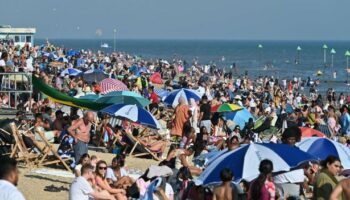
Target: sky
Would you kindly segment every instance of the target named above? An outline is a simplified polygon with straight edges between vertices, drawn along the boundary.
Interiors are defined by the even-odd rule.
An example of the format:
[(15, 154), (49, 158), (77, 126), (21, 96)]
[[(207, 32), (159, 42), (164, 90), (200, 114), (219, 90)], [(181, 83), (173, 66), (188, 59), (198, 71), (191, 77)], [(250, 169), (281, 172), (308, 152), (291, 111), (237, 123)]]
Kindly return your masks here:
[(350, 29), (349, 16), (350, 0), (345, 0), (1, 0), (6, 2), (0, 13), (0, 24), (7, 24), (13, 27), (37, 27), (36, 38), (62, 39), (71, 38), (89, 39), (94, 38), (113, 38), (115, 28), (117, 39), (213, 39), (236, 40), (350, 40)]

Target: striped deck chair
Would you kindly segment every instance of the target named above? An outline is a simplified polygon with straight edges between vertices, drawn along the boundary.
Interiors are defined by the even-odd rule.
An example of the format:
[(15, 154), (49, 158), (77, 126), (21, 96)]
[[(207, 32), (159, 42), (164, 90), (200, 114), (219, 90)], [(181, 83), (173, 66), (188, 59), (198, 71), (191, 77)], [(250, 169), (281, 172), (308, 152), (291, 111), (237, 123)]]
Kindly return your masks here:
[[(147, 147), (143, 145), (139, 142), (137, 138), (135, 138), (132, 134), (128, 133), (125, 132), (125, 135), (129, 141), (129, 142), (133, 144), (132, 150), (130, 151), (130, 155), (136, 157), (144, 156), (148, 155), (152, 156), (155, 160), (160, 161), (160, 160), (157, 155), (160, 152), (154, 152), (152, 151)], [(139, 153), (133, 154), (136, 149)]]

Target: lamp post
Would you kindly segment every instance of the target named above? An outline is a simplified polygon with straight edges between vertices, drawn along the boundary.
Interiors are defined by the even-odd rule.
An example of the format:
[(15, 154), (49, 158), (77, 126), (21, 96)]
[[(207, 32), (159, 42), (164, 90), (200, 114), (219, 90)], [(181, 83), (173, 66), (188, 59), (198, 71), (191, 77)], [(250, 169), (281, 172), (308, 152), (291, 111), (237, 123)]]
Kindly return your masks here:
[(330, 52), (331, 54), (331, 66), (332, 70), (334, 66), (334, 56), (336, 53), (335, 49), (333, 47)]
[(349, 73), (349, 63), (350, 51), (347, 50), (345, 53), (346, 61), (346, 66), (347, 70), (346, 68), (347, 78), (347, 85), (349, 82), (348, 83)]
[(261, 67), (262, 63), (261, 64), (262, 60), (261, 62), (262, 59), (262, 53), (263, 45), (262, 44), (258, 44), (259, 54), (259, 64)]
[(116, 52), (116, 34), (117, 30), (115, 29), (113, 30), (114, 34), (114, 52)]
[(324, 58), (323, 57), (324, 66), (326, 66), (326, 54), (328, 47), (325, 43), (322, 47), (323, 48)]
[(297, 57), (296, 64), (300, 64), (300, 51), (302, 50), (300, 46), (297, 46), (297, 50), (296, 48), (297, 52)]

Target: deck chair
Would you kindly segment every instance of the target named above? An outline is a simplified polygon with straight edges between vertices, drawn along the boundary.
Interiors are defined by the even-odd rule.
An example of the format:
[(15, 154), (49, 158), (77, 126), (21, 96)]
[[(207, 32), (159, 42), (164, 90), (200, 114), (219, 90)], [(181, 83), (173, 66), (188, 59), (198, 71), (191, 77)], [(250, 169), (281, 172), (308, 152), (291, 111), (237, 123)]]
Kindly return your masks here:
[[(134, 144), (131, 151), (130, 150), (130, 155), (136, 157), (138, 157), (147, 155), (151, 155), (155, 160), (160, 161), (160, 160), (157, 155), (157, 152), (153, 152), (150, 150), (145, 146), (140, 143), (137, 138), (135, 138), (132, 134), (128, 133), (125, 133), (125, 135), (129, 140), (131, 142)], [(136, 148), (140, 153), (133, 154), (135, 150)]]
[(15, 123), (10, 123), (10, 125), (12, 132), (13, 138), (14, 136), (15, 143), (11, 151), (10, 157), (12, 158), (16, 158), (18, 160), (24, 160), (26, 164), (26, 166), (32, 166), (33, 164), (33, 159), (37, 158), (37, 155), (31, 154), (25, 144), (21, 135), (18, 131), (17, 127), (16, 127)]
[[(36, 141), (35, 143), (40, 149), (42, 155), (35, 160), (35, 165), (39, 166), (39, 167), (48, 165), (57, 164), (61, 163), (69, 172), (72, 172), (70, 168), (67, 164), (66, 162), (70, 160), (68, 159), (62, 159), (55, 148), (54, 147), (47, 139), (42, 131), (37, 130), (36, 133), (37, 134), (38, 134), (42, 142), (40, 145), (40, 143)], [(48, 154), (52, 153), (52, 155), (51, 156)]]

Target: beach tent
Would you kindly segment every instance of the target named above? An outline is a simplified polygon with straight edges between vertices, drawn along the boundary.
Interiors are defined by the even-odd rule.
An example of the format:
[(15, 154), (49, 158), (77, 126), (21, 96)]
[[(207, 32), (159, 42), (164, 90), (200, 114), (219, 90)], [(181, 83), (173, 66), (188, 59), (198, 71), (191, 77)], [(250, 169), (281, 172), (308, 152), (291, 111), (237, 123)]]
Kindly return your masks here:
[(221, 183), (220, 177), (220, 173), (224, 168), (228, 168), (233, 171), (234, 177), (234, 182), (238, 182), (243, 179), (249, 182), (256, 178), (259, 174), (259, 165), (262, 160), (267, 159), (271, 160), (273, 163), (273, 172), (286, 172), (306, 162), (316, 160), (318, 160), (311, 155), (296, 148), (283, 144), (266, 143), (264, 144), (253, 143), (253, 144), (246, 145), (232, 151), (225, 153), (212, 162), (195, 181), (195, 185), (205, 185)]
[(149, 79), (151, 80), (149, 81), (155, 84), (162, 84), (163, 82), (161, 78), (161, 77), (160, 73), (156, 72), (155, 73), (151, 75)]

